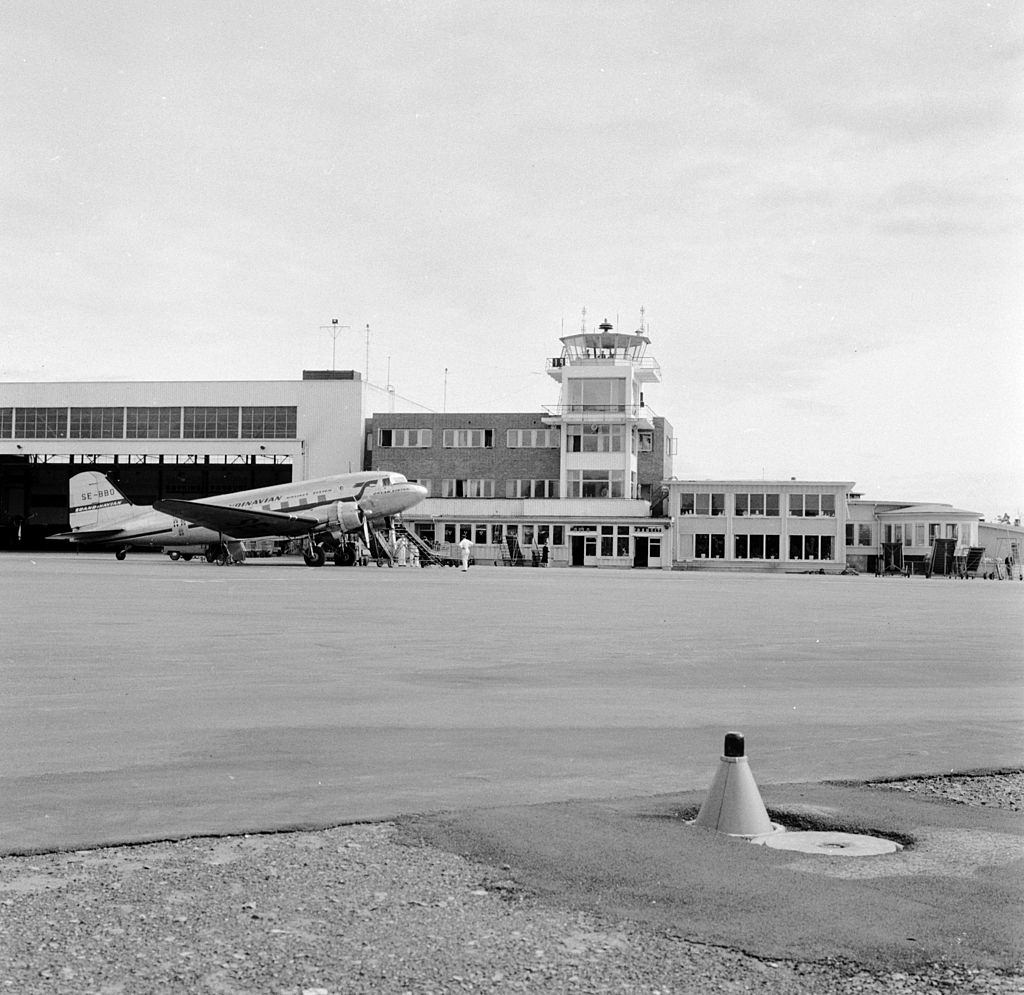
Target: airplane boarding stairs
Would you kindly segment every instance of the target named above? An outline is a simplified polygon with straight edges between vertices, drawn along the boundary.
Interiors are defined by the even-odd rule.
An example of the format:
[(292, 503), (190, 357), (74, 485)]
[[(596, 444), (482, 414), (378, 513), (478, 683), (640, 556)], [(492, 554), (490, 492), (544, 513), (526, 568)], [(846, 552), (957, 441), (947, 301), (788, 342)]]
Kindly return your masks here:
[(429, 543), (401, 522), (395, 522), (394, 527), (396, 541), (403, 536), (410, 547), (414, 545), (419, 550), (420, 566), (434, 565), (445, 566), (456, 566), (456, 560), (452, 557), (443, 555)]

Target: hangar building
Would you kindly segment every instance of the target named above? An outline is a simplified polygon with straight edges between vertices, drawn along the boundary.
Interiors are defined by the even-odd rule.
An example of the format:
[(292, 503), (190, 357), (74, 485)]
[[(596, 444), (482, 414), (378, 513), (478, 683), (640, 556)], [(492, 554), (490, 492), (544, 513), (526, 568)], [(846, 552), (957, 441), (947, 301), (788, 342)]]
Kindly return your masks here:
[(0, 548), (15, 545), (42, 546), (45, 535), (67, 528), (67, 480), (86, 466), (106, 474), (138, 505), (166, 497), (193, 498), (362, 469), (364, 421), (376, 411), (388, 411), (396, 404), (394, 392), (367, 383), (356, 371), (305, 371), (300, 381), (99, 382), (0, 383)]

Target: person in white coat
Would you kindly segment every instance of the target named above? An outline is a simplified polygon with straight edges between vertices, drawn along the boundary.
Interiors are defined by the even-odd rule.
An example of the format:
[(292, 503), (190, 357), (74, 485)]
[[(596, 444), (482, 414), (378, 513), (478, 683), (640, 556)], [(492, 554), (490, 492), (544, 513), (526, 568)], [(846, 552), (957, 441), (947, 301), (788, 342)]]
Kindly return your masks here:
[(460, 549), (461, 561), (461, 571), (468, 571), (469, 563), (470, 550), (474, 544), (468, 537), (463, 537), (458, 544)]

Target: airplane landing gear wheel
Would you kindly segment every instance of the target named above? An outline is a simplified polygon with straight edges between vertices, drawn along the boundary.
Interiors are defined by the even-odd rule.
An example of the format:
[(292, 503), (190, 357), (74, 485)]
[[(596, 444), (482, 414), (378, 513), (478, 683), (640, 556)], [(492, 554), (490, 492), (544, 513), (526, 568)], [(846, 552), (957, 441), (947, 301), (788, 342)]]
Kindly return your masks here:
[(303, 550), (303, 558), (306, 565), (313, 567), (322, 567), (326, 561), (326, 555), (323, 547), (317, 544), (312, 544)]
[(126, 558), (127, 552), (126, 548), (116, 551), (115, 556), (118, 561), (122, 561)]
[(356, 561), (356, 555), (354, 550), (349, 546), (345, 546), (335, 550), (333, 557), (333, 561), (336, 566), (352, 566)]

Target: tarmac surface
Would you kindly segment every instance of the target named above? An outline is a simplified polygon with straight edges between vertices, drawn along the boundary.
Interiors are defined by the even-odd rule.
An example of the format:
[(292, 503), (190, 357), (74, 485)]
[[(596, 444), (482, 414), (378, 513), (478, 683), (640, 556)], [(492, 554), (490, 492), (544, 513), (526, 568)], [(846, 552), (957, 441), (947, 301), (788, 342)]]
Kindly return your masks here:
[(608, 914), (700, 942), (735, 949), (760, 958), (815, 961), (836, 957), (877, 968), (911, 968), (942, 962), (1011, 970), (1024, 964), (1024, 821), (1019, 813), (955, 805), (861, 784), (767, 785), (760, 790), (773, 821), (785, 826), (862, 834), (901, 842), (898, 853), (866, 857), (832, 856), (775, 850), (688, 824), (699, 808), (705, 793), (480, 809), (401, 819), (398, 825), (405, 836), (489, 865), (508, 867), (518, 886), (557, 905)]
[[(230, 569), (147, 556), (5, 554), (0, 559), (4, 693), (0, 708), (0, 853), (27, 853), (121, 843), (396, 819), (407, 836), (499, 865), (514, 863), (527, 886), (569, 903), (609, 910), (704, 940), (750, 950), (755, 919), (758, 950), (770, 957), (843, 955), (889, 963), (935, 958), (1005, 966), (1020, 962), (1024, 854), (1021, 815), (932, 802), (832, 781), (1024, 766), (1022, 651), (1024, 585), (1005, 582), (520, 569), (307, 569), (295, 561), (254, 561)], [(714, 774), (725, 730), (743, 730), (752, 769), (772, 814), (802, 812), (817, 827), (876, 832), (911, 844), (897, 855), (875, 858), (811, 857), (756, 847), (686, 825)]]

